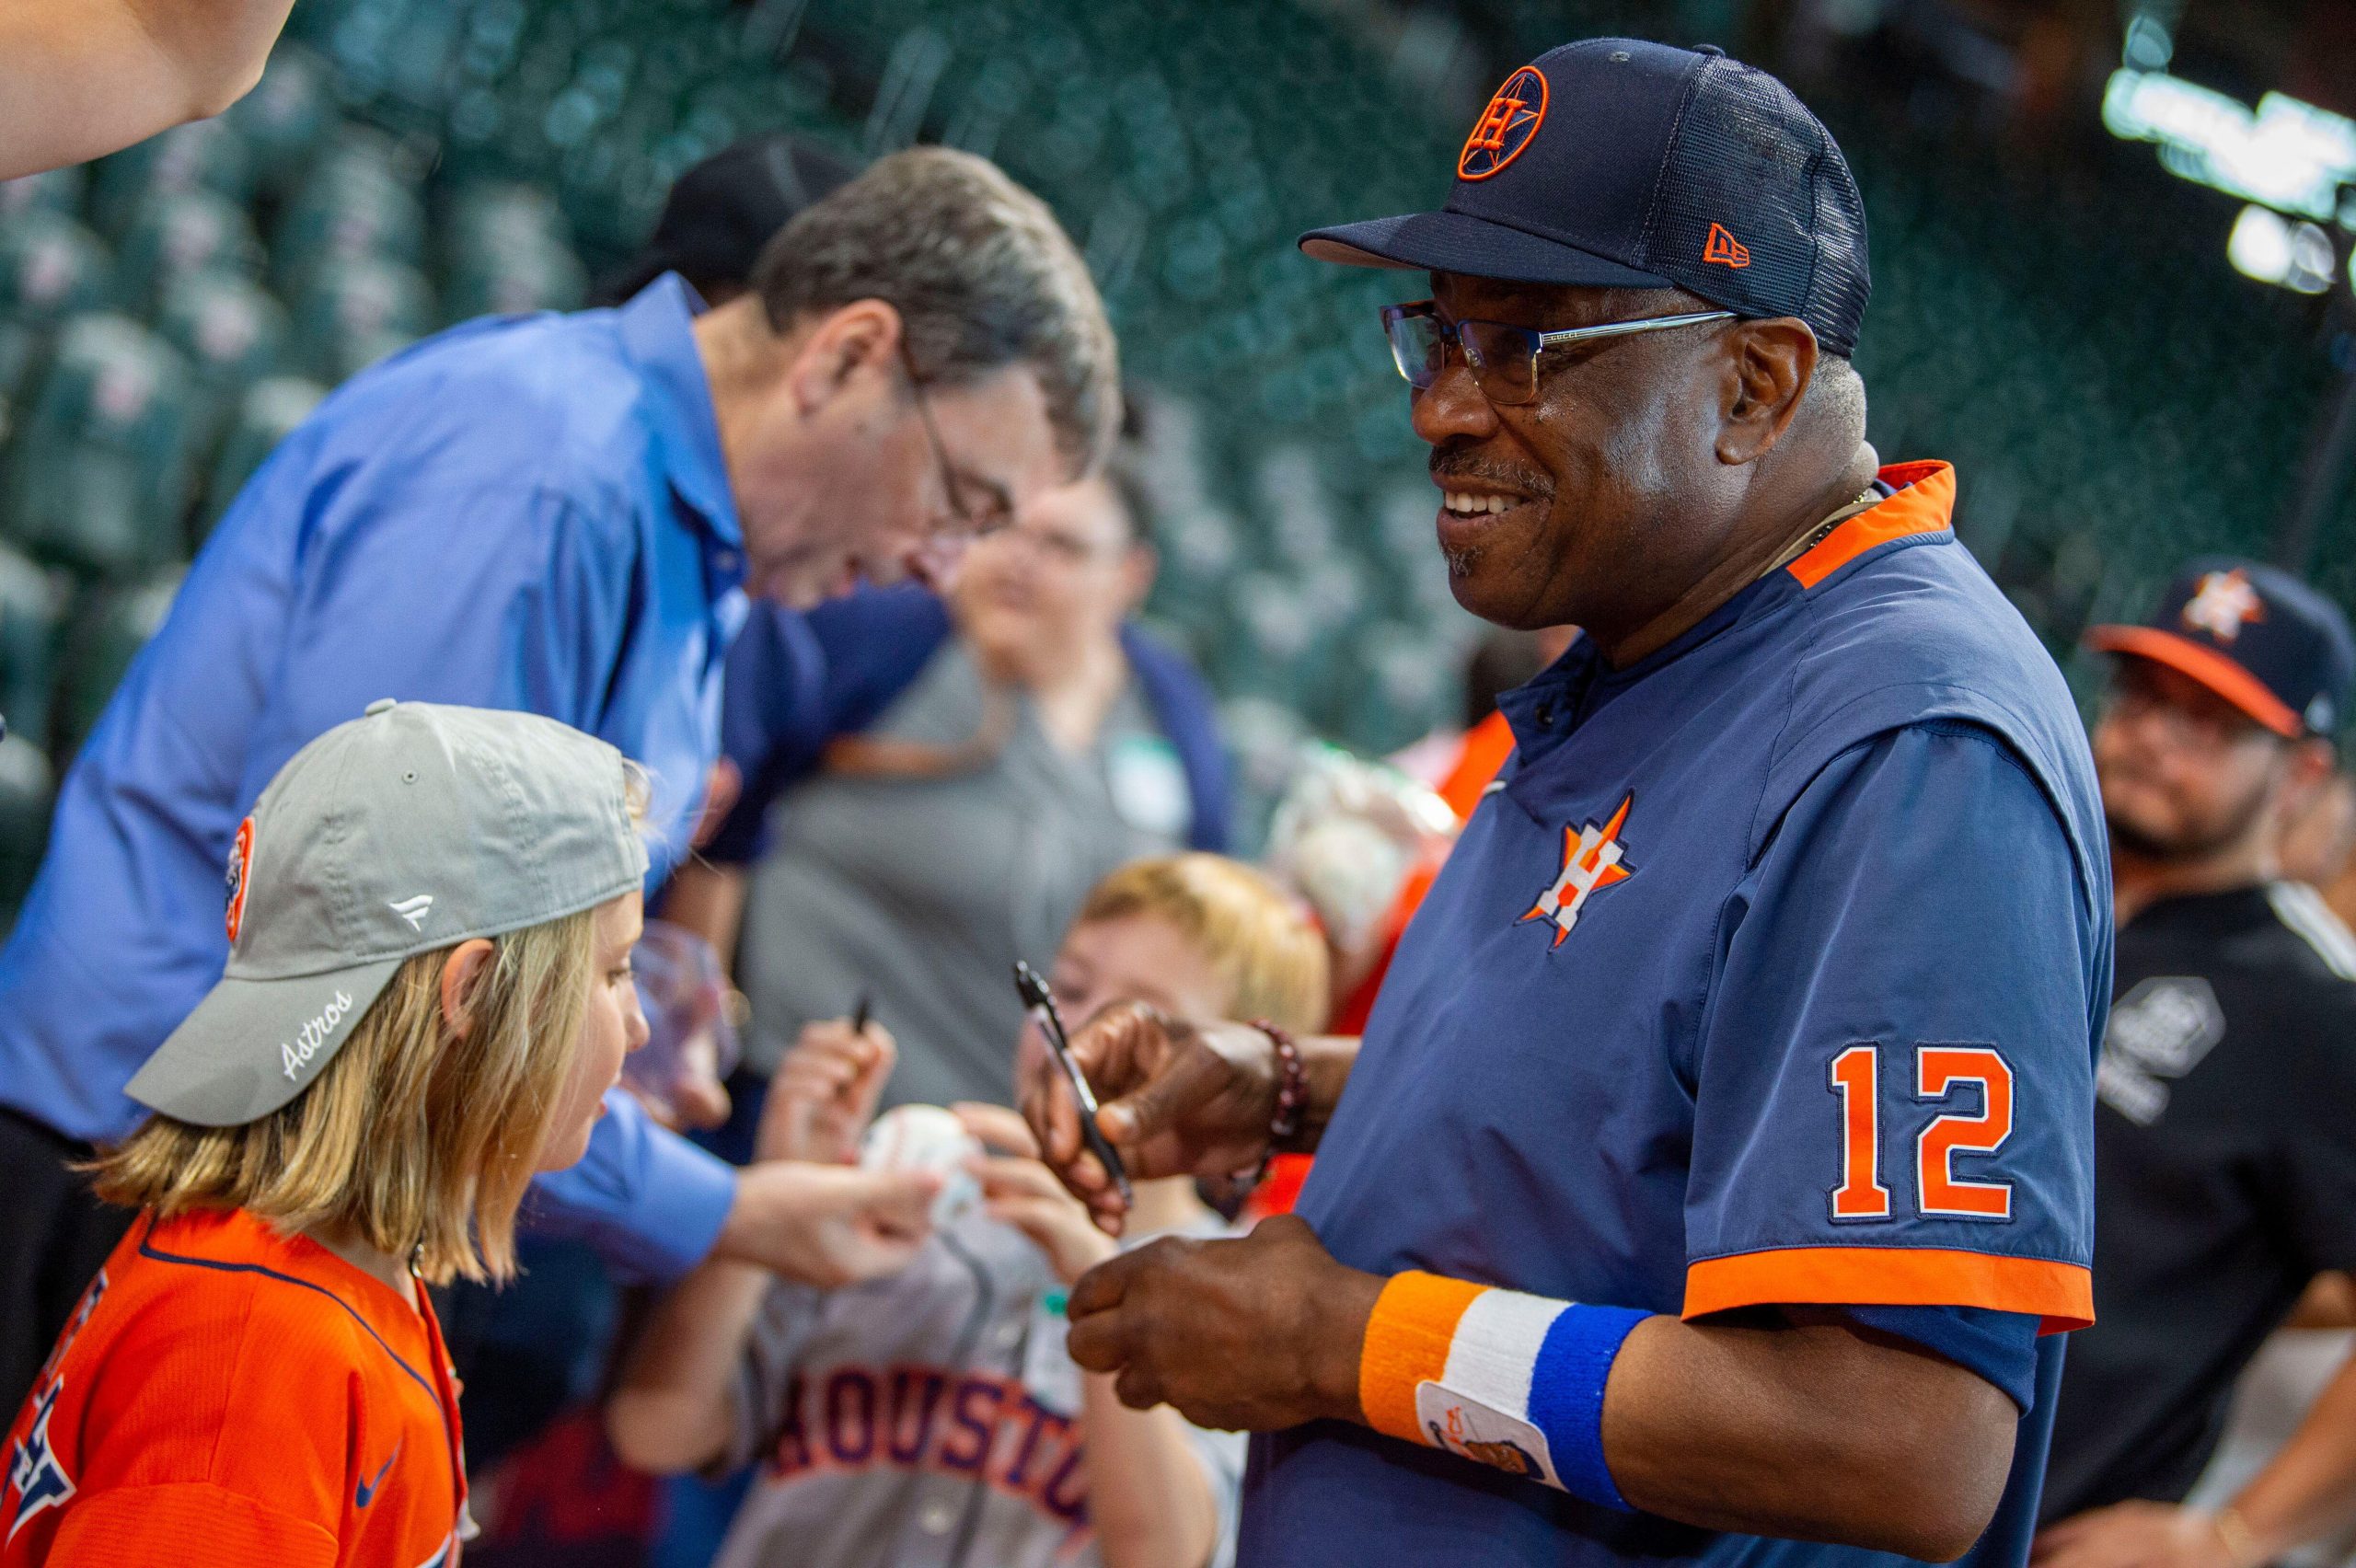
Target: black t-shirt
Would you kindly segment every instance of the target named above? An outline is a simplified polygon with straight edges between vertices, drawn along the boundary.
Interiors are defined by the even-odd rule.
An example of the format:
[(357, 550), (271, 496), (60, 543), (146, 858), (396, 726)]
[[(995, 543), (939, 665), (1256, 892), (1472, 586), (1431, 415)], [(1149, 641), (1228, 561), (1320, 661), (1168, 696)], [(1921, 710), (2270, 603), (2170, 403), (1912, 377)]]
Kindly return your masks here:
[(2318, 1271), (2356, 1268), (2356, 940), (2307, 886), (2281, 882), (2223, 894), (2165, 900), (2118, 931), (2114, 1000), (2097, 1078), (2095, 1326), (2071, 1336), (2041, 1513), (2048, 1521), (2128, 1498), (2180, 1501), (2213, 1450), (2236, 1376)]

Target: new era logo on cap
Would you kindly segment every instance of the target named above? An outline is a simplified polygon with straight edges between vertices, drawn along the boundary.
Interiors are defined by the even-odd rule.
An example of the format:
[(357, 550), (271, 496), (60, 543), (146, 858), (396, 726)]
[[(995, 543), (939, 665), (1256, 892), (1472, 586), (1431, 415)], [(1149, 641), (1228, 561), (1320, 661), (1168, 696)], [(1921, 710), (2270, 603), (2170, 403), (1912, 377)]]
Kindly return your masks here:
[(1738, 242), (1722, 225), (1713, 222), (1708, 230), (1703, 258), (1705, 262), (1719, 264), (1737, 269), (1748, 267), (1750, 263), (1750, 250)]

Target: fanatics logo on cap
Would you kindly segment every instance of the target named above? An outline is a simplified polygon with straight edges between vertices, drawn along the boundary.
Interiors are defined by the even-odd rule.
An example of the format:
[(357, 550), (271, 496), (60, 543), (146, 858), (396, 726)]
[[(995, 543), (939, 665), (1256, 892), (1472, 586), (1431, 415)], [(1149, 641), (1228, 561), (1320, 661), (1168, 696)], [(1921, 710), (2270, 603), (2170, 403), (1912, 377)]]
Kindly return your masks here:
[(1526, 148), (1544, 120), (1549, 92), (1545, 77), (1533, 66), (1523, 66), (1512, 74), (1491, 98), (1461, 151), (1458, 176), (1464, 180), (1484, 180), (1500, 171)]
[(1748, 248), (1739, 243), (1728, 230), (1713, 221), (1707, 232), (1703, 259), (1705, 263), (1721, 264), (1732, 269), (1742, 269), (1750, 265), (1750, 254)]
[(1600, 828), (1590, 820), (1582, 829), (1565, 828), (1564, 863), (1558, 876), (1518, 923), (1548, 919), (1557, 928), (1549, 950), (1558, 949), (1575, 927), (1587, 899), (1595, 892), (1628, 879), (1634, 870), (1624, 863), (1624, 850), (1618, 838), (1633, 802), (1633, 795), (1624, 798), (1608, 823)]
[(228, 940), (234, 946), (240, 932), (249, 878), (250, 860), (254, 831), (253, 817), (248, 816), (240, 824), (234, 840), (226, 870), (225, 927)]
[(2244, 571), (2238, 570), (2208, 572), (2200, 579), (2194, 594), (2180, 614), (2186, 627), (2205, 631), (2221, 642), (2230, 644), (2236, 640), (2244, 625), (2264, 620), (2265, 602)]

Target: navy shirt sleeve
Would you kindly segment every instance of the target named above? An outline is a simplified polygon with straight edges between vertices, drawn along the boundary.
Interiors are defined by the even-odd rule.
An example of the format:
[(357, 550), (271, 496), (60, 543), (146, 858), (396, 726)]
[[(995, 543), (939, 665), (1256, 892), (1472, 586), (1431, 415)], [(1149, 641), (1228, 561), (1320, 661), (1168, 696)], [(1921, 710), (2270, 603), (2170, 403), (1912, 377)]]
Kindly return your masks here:
[(1885, 732), (1834, 757), (1784, 809), (1722, 915), (1720, 977), (1701, 1031), (1688, 1217), (1687, 1315), (1759, 1305), (1978, 1309), (2038, 1318), (2051, 1331), (2091, 1320), (2093, 1045), (2088, 1030), (2107, 982), (2098, 928), (2060, 818), (2024, 765), (1994, 732), (1959, 722)]

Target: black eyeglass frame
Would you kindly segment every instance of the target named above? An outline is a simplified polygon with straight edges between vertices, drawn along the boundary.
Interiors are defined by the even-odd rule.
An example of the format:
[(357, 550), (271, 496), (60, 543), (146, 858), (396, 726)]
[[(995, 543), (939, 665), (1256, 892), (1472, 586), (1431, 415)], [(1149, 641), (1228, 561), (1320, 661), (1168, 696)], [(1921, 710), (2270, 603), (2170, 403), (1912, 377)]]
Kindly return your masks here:
[(1010, 498), (998, 487), (979, 478), (972, 482), (993, 490), (991, 513), (978, 517), (967, 507), (962, 478), (944, 444), (927, 396), (928, 382), (918, 373), (904, 340), (899, 347), (899, 360), (934, 457), (947, 503), (964, 538), (980, 538), (1001, 531), (1013, 522), (1013, 510)]
[[(1441, 316), (1435, 301), (1427, 299), (1383, 306), (1380, 315), (1395, 366), (1415, 392), (1428, 390), (1443, 366), (1434, 364), (1403, 336), (1402, 324), (1411, 321), (1430, 321), (1441, 345), (1462, 356), (1483, 395), (1497, 405), (1519, 406), (1536, 400), (1539, 359), (1545, 350), (1560, 346), (1737, 318), (1738, 312), (1723, 309), (1602, 323), (1580, 328), (1543, 330), (1481, 319), (1451, 321)], [(1516, 386), (1505, 379), (1506, 371), (1465, 335), (1468, 330), (1519, 344), (1516, 357), (1526, 369), (1527, 386)]]

